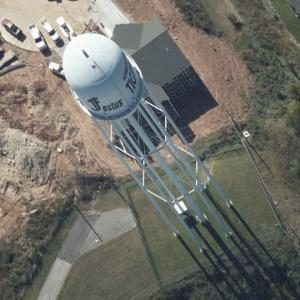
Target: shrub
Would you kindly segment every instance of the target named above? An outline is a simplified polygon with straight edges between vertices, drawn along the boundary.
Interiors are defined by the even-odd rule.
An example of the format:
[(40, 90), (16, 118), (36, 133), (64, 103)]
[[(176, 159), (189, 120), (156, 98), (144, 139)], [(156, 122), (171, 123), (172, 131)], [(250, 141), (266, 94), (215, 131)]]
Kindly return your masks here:
[(48, 87), (46, 82), (44, 81), (37, 80), (32, 83), (31, 88), (32, 88), (35, 95), (36, 95), (47, 90), (47, 86)]
[(289, 125), (295, 129), (297, 135), (300, 135), (300, 101), (294, 100), (292, 100), (288, 105), (288, 116), (287, 114), (288, 125)]
[(180, 10), (181, 12), (184, 16), (185, 21), (189, 24), (194, 27), (196, 27), (206, 32), (206, 33), (218, 36), (220, 36), (224, 33), (218, 31), (215, 27), (204, 8), (203, 4), (198, 0), (174, 0), (175, 3)]
[(20, 299), (23, 291), (26, 287), (30, 285), (35, 275), (38, 271), (42, 264), (42, 257), (46, 250), (48, 245), (68, 214), (71, 212), (73, 206), (71, 200), (67, 199), (60, 199), (54, 203), (42, 205), (35, 214), (30, 215), (26, 225), (25, 225), (19, 229), (18, 238), (14, 243), (3, 245), (0, 251), (0, 299)]
[(299, 101), (300, 101), (300, 83), (296, 82), (298, 83), (294, 83), (289, 86), (289, 93), (291, 98), (296, 100)]
[(243, 24), (240, 20), (239, 21), (235, 15), (232, 14), (228, 16), (229, 21), (230, 21), (235, 28), (236, 30), (240, 31), (242, 28)]
[(299, 158), (296, 164), (295, 169), (295, 175), (299, 180), (300, 178), (300, 158)]

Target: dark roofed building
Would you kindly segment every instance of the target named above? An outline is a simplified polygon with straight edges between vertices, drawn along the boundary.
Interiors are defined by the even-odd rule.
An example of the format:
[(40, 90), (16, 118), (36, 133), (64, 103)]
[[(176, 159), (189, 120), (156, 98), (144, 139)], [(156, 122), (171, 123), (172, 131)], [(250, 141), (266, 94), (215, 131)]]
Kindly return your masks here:
[(290, 0), (290, 4), (291, 6), (294, 10), (297, 16), (300, 17), (300, 0)]
[(188, 61), (162, 25), (156, 18), (146, 23), (119, 24), (115, 26), (112, 39), (123, 49), (133, 57), (139, 66), (143, 74), (145, 80), (148, 84), (151, 90), (167, 109), (175, 119), (178, 114), (174, 108), (177, 102), (193, 91), (193, 89), (202, 82)]

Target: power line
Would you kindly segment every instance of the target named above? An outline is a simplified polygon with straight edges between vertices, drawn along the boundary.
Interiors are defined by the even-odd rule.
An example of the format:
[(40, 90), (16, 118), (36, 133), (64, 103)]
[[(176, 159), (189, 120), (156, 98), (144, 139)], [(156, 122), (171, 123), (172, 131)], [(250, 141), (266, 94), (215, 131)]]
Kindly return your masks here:
[(60, 189), (73, 204), (75, 208), (83, 219), (91, 229), (100, 241), (103, 242), (104, 240), (97, 232), (92, 225), (87, 219), (82, 212), (78, 206), (72, 199), (72, 198), (66, 191), (62, 186), (57, 180), (55, 177), (55, 182), (56, 182)]
[(235, 130), (239, 138), (241, 143), (245, 150), (248, 156), (249, 160), (252, 165), (261, 185), (267, 199), (269, 205), (279, 225), (285, 233), (290, 240), (291, 240), (291, 238), (282, 218), (274, 203), (274, 201), (270, 191), (263, 178), (258, 168), (252, 155), (244, 141), (245, 140), (237, 127), (235, 122), (229, 113), (228, 114), (229, 119), (232, 123), (233, 127)]

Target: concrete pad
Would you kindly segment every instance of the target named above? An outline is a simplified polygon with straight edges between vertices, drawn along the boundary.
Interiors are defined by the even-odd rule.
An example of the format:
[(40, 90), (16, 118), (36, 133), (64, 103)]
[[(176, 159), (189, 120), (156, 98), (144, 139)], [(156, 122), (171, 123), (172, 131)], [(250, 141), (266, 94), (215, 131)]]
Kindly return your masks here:
[(81, 250), (81, 255), (88, 252), (106, 242), (113, 239), (122, 234), (132, 229), (136, 226), (135, 222), (129, 209), (125, 208), (118, 208), (111, 211), (103, 213), (96, 221), (93, 226), (97, 233), (103, 238), (103, 242), (99, 241), (95, 235), (91, 230), (89, 233)]
[(129, 209), (125, 208), (119, 208), (97, 215), (86, 216), (86, 217), (95, 230), (104, 241), (100, 241), (95, 234), (86, 223), (80, 215), (74, 223), (69, 233), (67, 238), (64, 242), (58, 256), (61, 259), (67, 262), (72, 263), (81, 255), (122, 234), (130, 230), (136, 226), (135, 222)]
[(57, 297), (62, 287), (70, 269), (72, 265), (58, 258), (57, 258), (52, 266), (47, 278), (41, 290), (37, 299), (38, 300), (55, 300)]
[(103, 30), (108, 37), (111, 37), (115, 26), (118, 24), (130, 23), (128, 19), (118, 8), (111, 0), (94, 0), (94, 6), (92, 10), (92, 18), (97, 25)]
[(86, 223), (81, 216), (77, 218), (72, 227), (65, 242), (64, 242), (56, 260), (52, 267), (45, 282), (44, 283), (39, 295), (38, 300), (55, 300), (59, 293), (70, 269), (75, 260), (83, 254), (124, 233), (134, 228), (136, 225), (129, 208), (119, 208), (106, 212), (102, 214), (87, 216), (86, 217), (95, 230), (104, 240), (100, 241), (91, 229)]
[(72, 1), (62, 0), (61, 4), (55, 1), (39, 0), (32, 0), (28, 1), (20, 0), (0, 0), (0, 18), (1, 22), (5, 18), (12, 20), (17, 26), (21, 28), (27, 37), (23, 43), (19, 41), (5, 30), (1, 24), (1, 32), (4, 39), (10, 43), (24, 49), (34, 51), (38, 51), (38, 50), (29, 32), (28, 25), (35, 24), (40, 30), (44, 36), (50, 48), (55, 48), (56, 46), (42, 26), (39, 21), (42, 17), (46, 17), (53, 27), (63, 39), (67, 42), (63, 36), (55, 20), (60, 16), (64, 16), (65, 20), (69, 23), (76, 33), (81, 33), (85, 27), (85, 23), (88, 23), (90, 19), (89, 7), (91, 2), (88, 0), (82, 0)]
[[(67, 262), (72, 263), (79, 257), (86, 240), (91, 230), (87, 223), (83, 219), (83, 218), (79, 216), (74, 223), (69, 233), (67, 238), (64, 242), (60, 251), (59, 252), (58, 257), (63, 260)], [(99, 217), (99, 215), (88, 216), (87, 218), (91, 225), (93, 226), (96, 222)]]

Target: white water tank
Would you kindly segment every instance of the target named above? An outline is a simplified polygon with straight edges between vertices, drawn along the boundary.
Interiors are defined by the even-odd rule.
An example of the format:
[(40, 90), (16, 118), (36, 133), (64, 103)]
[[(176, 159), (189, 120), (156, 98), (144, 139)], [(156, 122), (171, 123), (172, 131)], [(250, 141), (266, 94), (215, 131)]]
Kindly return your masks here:
[(63, 55), (63, 66), (65, 77), (71, 88), (79, 98), (79, 101), (94, 118), (105, 120), (114, 120), (123, 118), (134, 111), (142, 96), (143, 90), (143, 80), (137, 66), (131, 57), (123, 52), (118, 45), (109, 39), (102, 35), (94, 33), (86, 33), (73, 38), (67, 46)]

